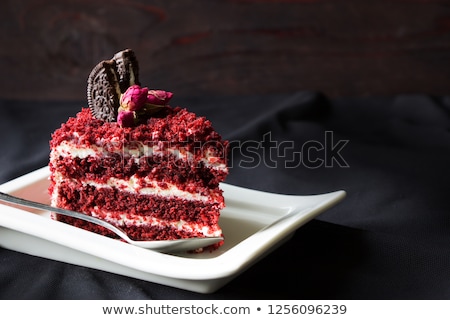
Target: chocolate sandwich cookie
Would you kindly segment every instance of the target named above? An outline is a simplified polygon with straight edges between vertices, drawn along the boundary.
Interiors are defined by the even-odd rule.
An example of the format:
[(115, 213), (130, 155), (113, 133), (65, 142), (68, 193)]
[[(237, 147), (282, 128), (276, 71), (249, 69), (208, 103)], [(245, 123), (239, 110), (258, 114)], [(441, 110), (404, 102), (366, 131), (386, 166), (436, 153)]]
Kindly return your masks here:
[(95, 118), (109, 122), (116, 121), (120, 99), (121, 92), (119, 86), (119, 82), (117, 74), (116, 60), (104, 60), (95, 66), (88, 77), (87, 94), (88, 105), (92, 113)]
[(121, 93), (123, 93), (131, 86), (135, 84), (140, 86), (139, 79), (139, 68), (137, 59), (134, 53), (131, 49), (126, 49), (115, 54), (112, 59), (116, 62), (116, 67), (120, 89)]

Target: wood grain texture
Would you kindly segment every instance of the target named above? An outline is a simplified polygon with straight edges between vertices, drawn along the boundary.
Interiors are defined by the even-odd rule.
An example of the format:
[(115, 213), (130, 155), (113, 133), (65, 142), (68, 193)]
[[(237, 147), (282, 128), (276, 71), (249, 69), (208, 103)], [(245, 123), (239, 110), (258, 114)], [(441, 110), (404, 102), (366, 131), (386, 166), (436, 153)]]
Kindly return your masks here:
[(170, 90), (179, 95), (281, 93), (302, 90), (320, 91), (332, 97), (351, 96), (385, 95), (411, 93), (450, 94), (450, 1), (428, 0), (351, 0), (347, 1), (325, 0), (192, 0), (167, 1), (121, 0), (100, 1), (96, 0), (10, 0), (0, 2), (0, 67), (2, 71), (0, 97), (26, 99), (85, 100), (86, 78), (93, 66), (101, 60), (111, 58), (114, 53), (125, 48), (134, 48), (139, 60), (141, 69), (141, 82), (149, 87)]

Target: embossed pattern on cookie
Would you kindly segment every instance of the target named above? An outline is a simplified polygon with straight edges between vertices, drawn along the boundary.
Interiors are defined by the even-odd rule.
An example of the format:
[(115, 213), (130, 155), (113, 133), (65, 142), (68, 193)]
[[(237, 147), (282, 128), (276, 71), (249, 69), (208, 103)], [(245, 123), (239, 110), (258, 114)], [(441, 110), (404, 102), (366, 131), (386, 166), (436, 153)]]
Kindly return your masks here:
[(88, 77), (87, 94), (88, 105), (92, 112), (95, 118), (109, 122), (116, 121), (121, 91), (120, 91), (116, 68), (116, 62), (113, 60), (104, 60), (95, 66)]

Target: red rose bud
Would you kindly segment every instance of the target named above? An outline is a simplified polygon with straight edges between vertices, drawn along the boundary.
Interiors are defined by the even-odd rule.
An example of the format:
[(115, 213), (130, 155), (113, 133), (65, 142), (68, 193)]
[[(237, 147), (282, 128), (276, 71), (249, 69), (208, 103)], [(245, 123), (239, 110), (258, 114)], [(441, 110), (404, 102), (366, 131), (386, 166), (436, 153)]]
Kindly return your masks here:
[(172, 97), (174, 93), (161, 90), (149, 90), (148, 93), (147, 99), (147, 103), (157, 105), (167, 105)]
[(117, 120), (118, 124), (122, 127), (133, 127), (135, 123), (135, 113), (132, 111), (119, 111), (117, 118)]
[(148, 88), (142, 88), (138, 85), (131, 85), (120, 98), (120, 103), (122, 108), (129, 111), (136, 111), (142, 108), (147, 101)]

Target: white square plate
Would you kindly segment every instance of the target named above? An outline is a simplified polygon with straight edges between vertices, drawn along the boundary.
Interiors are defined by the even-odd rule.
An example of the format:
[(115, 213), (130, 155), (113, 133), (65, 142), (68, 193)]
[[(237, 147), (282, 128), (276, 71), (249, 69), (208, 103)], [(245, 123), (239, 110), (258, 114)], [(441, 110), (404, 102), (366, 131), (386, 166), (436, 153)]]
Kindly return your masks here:
[[(220, 223), (225, 237), (225, 244), (216, 251), (199, 254), (165, 254), (140, 248), (50, 219), (49, 212), (27, 209), (20, 209), (0, 204), (0, 246), (9, 249), (33, 255), (119, 274), (201, 293), (211, 293), (223, 286), (292, 236), (295, 230), (344, 198), (346, 191), (338, 191), (326, 194), (307, 196), (281, 195), (247, 189), (226, 184), (221, 184), (227, 206), (221, 213)], [(49, 203), (49, 197), (47, 192), (49, 171), (48, 167), (44, 167), (0, 186), (2, 192), (44, 203)], [(271, 223), (288, 214), (290, 215), (274, 224)]]

